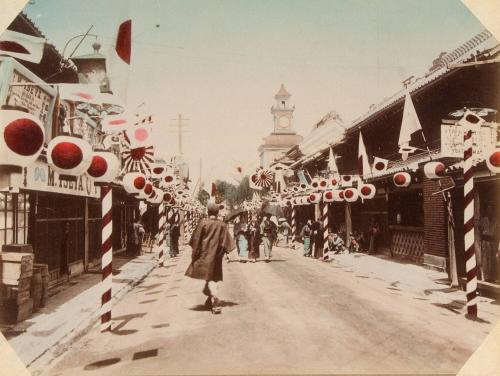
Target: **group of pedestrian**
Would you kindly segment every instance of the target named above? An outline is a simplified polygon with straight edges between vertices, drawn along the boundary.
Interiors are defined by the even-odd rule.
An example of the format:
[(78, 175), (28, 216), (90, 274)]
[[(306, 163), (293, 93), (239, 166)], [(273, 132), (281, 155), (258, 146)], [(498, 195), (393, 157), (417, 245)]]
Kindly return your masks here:
[[(141, 218), (137, 216), (130, 225), (127, 232), (127, 255), (132, 256), (137, 256), (141, 254), (142, 246), (145, 234), (145, 228), (141, 222)], [(166, 226), (164, 234), (164, 239), (166, 246), (169, 250), (169, 255), (172, 257), (178, 256), (179, 252), (180, 224), (176, 221), (166, 222)]]
[[(331, 261), (333, 254), (346, 253), (361, 252), (365, 242), (364, 237), (362, 233), (353, 233), (349, 234), (347, 246), (337, 232), (328, 229), (327, 245), (324, 248), (324, 229), (321, 222), (309, 219), (302, 228), (300, 234), (303, 244), (303, 257), (312, 257), (326, 261)], [(370, 221), (368, 232), (370, 237), (368, 253), (373, 255), (376, 251), (377, 242), (380, 231), (380, 226), (373, 217)]]
[(239, 219), (235, 221), (233, 232), (238, 252), (240, 262), (245, 262), (249, 261), (255, 263), (260, 256), (260, 246), (262, 243), (265, 260), (267, 262), (271, 261), (273, 245), (276, 245), (278, 228), (278, 222), (275, 216), (264, 215), (259, 222), (256, 217), (252, 217), (250, 223)]

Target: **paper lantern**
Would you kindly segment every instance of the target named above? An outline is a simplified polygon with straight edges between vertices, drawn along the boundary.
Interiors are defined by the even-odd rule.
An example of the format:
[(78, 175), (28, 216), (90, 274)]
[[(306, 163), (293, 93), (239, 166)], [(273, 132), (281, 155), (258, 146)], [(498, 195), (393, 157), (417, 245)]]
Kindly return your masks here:
[(489, 170), (495, 174), (500, 173), (500, 150), (498, 149), (489, 153), (486, 158), (486, 163)]
[(373, 199), (376, 193), (376, 187), (372, 184), (362, 184), (358, 189), (360, 197), (364, 199)]
[(76, 176), (80, 176), (89, 168), (92, 161), (92, 149), (89, 143), (80, 138), (68, 136), (57, 136), (49, 142), (47, 149), (47, 160), (52, 169), (63, 175)]
[(302, 182), (299, 186), (301, 191), (303, 191), (307, 190), (308, 186), (307, 184), (303, 183)]
[(328, 190), (323, 193), (323, 202), (333, 202), (334, 200), (334, 195), (332, 190)]
[(407, 187), (410, 185), (411, 181), (411, 177), (409, 173), (403, 172), (399, 172), (393, 175), (393, 181), (396, 187)]
[(338, 176), (330, 178), (329, 183), (331, 188), (338, 188), (340, 180)]
[(358, 199), (359, 195), (359, 193), (357, 189), (352, 187), (344, 190), (344, 197), (345, 201), (350, 202), (354, 202)]
[(167, 166), (165, 163), (154, 163), (150, 165), (150, 172), (151, 178), (156, 179), (161, 179), (165, 177), (168, 171)]
[(298, 186), (294, 186), (292, 189), (292, 190), (294, 193), (298, 193), (300, 191), (300, 187)]
[(315, 190), (319, 189), (319, 178), (314, 178), (311, 182), (310, 186)]
[(163, 191), (160, 189), (155, 187), (153, 190), (153, 197), (148, 199), (149, 202), (153, 204), (161, 204), (163, 200)]
[(424, 173), (427, 178), (432, 179), (437, 179), (443, 176), (444, 176), (445, 170), (445, 165), (441, 162), (429, 162), (425, 164), (424, 169)]
[(332, 191), (333, 197), (333, 201), (338, 202), (344, 201), (344, 191), (342, 190), (334, 190)]
[(168, 172), (167, 172), (165, 176), (163, 176), (163, 178), (162, 183), (166, 186), (168, 186), (176, 184), (176, 180), (173, 174)]
[(166, 193), (163, 193), (163, 201), (166, 203), (171, 203), (171, 202), (173, 198), (172, 194), (168, 192), (164, 192)]
[(0, 165), (7, 165), (25, 167), (34, 163), (42, 151), (45, 139), (45, 134), (43, 126), (40, 120), (32, 115), (21, 111), (7, 110), (0, 110), (0, 127), (3, 137), (0, 137)]
[(323, 178), (322, 178), (320, 179), (319, 180), (319, 189), (322, 190), (326, 190), (328, 188), (329, 182), (327, 179)]
[(313, 193), (307, 198), (309, 198), (309, 202), (315, 204), (320, 202), (321, 198), (321, 194), (319, 193)]
[(126, 192), (130, 194), (139, 194), (139, 192), (143, 190), (146, 184), (147, 179), (146, 179), (145, 175), (139, 172), (131, 172), (124, 175), (123, 180), (123, 186)]
[(94, 151), (92, 155), (91, 163), (87, 171), (90, 178), (96, 182), (108, 183), (114, 180), (114, 178), (118, 175), (119, 171), (119, 163), (118, 159), (114, 153), (108, 152)]

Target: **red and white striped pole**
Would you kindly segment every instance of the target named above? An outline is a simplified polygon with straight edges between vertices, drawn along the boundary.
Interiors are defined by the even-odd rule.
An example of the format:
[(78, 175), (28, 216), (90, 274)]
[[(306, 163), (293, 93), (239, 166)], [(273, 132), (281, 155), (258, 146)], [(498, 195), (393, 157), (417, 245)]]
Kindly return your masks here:
[(472, 158), (473, 149), (472, 136), (472, 129), (466, 129), (464, 135), (464, 163), (463, 167), (464, 181), (464, 236), (467, 280), (466, 288), (467, 304), (467, 311), (470, 316), (477, 317), (477, 267), (475, 249), (474, 222), (474, 184)]
[(327, 253), (328, 247), (328, 233), (329, 219), (328, 217), (329, 205), (327, 202), (323, 202), (322, 215), (323, 235), (323, 242), (324, 240), (323, 247), (323, 256)]
[(164, 255), (165, 235), (166, 215), (165, 211), (165, 206), (161, 203), (158, 208), (159, 212), (158, 229), (158, 235), (159, 257), (159, 262), (158, 266), (163, 268), (164, 264)]
[(294, 242), (297, 241), (298, 238), (297, 233), (296, 214), (296, 209), (294, 205), (292, 205), (291, 219), (292, 235), (292, 246), (294, 246)]
[(107, 184), (101, 186), (102, 224), (102, 257), (101, 261), (102, 265), (102, 284), (101, 307), (101, 332), (103, 332), (111, 330), (111, 307), (112, 285), (112, 190), (111, 185)]

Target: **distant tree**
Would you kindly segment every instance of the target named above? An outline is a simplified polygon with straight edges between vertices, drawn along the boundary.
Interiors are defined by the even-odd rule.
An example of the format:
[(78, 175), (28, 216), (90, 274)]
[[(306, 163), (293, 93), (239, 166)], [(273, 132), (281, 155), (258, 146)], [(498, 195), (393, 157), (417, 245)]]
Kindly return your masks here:
[(233, 184), (226, 181), (218, 180), (215, 182), (217, 190), (216, 202), (221, 202), (226, 201), (231, 208), (237, 205), (240, 205), (244, 200), (252, 198), (252, 192), (249, 186), (249, 180), (248, 176), (244, 177), (238, 185)]

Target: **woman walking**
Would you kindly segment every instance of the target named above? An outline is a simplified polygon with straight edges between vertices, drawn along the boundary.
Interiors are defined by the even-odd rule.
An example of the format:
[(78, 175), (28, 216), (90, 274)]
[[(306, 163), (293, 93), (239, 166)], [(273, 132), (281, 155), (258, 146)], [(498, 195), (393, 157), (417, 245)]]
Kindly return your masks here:
[(236, 243), (239, 250), (239, 261), (244, 263), (247, 262), (248, 258), (248, 252), (249, 240), (248, 242), (249, 235), (249, 231), (247, 223), (243, 222), (239, 223), (239, 228), (236, 235)]
[(249, 225), (248, 231), (249, 237), (249, 253), (248, 257), (254, 264), (259, 257), (259, 248), (261, 240), (259, 226), (254, 216)]

